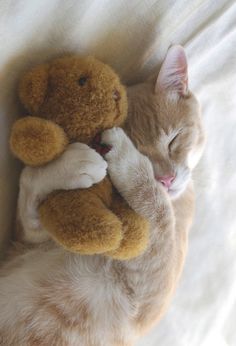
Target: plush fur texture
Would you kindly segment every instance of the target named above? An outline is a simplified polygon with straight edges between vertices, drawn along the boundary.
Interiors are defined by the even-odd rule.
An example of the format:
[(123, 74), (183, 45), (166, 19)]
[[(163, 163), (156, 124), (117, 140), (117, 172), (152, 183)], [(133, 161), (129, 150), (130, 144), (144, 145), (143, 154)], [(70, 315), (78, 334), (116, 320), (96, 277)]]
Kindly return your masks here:
[[(108, 128), (122, 124), (127, 114), (127, 101), (125, 89), (122, 85), (116, 73), (108, 66), (92, 57), (82, 58), (75, 56), (68, 56), (37, 67), (25, 74), (20, 84), (19, 91), (20, 98), (27, 111), (31, 112), (33, 116), (18, 120), (13, 127), (10, 142), (13, 153), (27, 164), (33, 166), (49, 163), (63, 152), (68, 144), (77, 141), (91, 144), (95, 135)], [(86, 190), (56, 191), (45, 199), (41, 198), (41, 204), (39, 208), (40, 220), (43, 226), (57, 242), (68, 250), (85, 254), (94, 254), (103, 253), (121, 259), (125, 259), (137, 256), (147, 248), (148, 236), (148, 222), (129, 207), (113, 189), (110, 180), (106, 177), (102, 182)], [(89, 172), (85, 171), (80, 173), (80, 179), (84, 177)], [(39, 233), (37, 222), (35, 228), (35, 233)], [(60, 187), (64, 190), (64, 186)]]
[[(192, 93), (179, 94), (179, 83), (174, 83), (166, 89), (159, 88), (159, 78), (128, 88), (129, 112), (126, 128), (136, 146), (144, 153), (138, 151), (121, 128), (104, 131), (103, 140), (114, 147), (106, 156), (108, 163), (108, 170), (117, 189), (131, 207), (150, 221), (150, 240), (148, 248), (143, 255), (129, 261), (119, 261), (100, 256), (82, 256), (66, 252), (55, 244), (48, 242), (18, 250), (18, 254), (1, 270), (0, 287), (0, 332), (2, 345), (17, 345), (119, 346), (132, 346), (141, 334), (145, 332), (162, 317), (170, 301), (181, 272), (186, 252), (188, 232), (192, 222), (194, 203), (194, 197), (191, 179), (192, 166), (188, 164), (190, 158), (199, 159), (203, 148), (204, 138), (197, 101)], [(155, 177), (156, 172), (166, 172), (169, 167), (176, 172), (175, 194), (169, 193)], [(184, 53), (182, 47), (175, 47), (167, 54), (176, 67), (171, 75), (175, 82), (179, 76), (180, 58)], [(38, 168), (31, 168), (31, 174), (36, 184), (50, 167), (44, 166), (38, 173)], [(32, 195), (27, 188), (33, 183), (27, 179), (20, 187), (26, 198)], [(176, 137), (172, 143), (173, 137), (180, 129), (186, 130), (185, 135)], [(163, 77), (167, 81), (170, 76), (168, 68)], [(186, 170), (190, 171), (188, 175), (182, 173)], [(174, 150), (170, 150), (170, 143)]]
[(54, 159), (62, 153), (65, 149), (68, 144), (68, 139), (65, 133), (61, 127), (50, 121), (46, 121), (36, 117), (25, 117), (17, 121), (13, 126), (12, 131), (12, 135), (10, 139), (10, 146), (13, 153), (18, 157), (27, 165), (35, 166), (42, 165)]

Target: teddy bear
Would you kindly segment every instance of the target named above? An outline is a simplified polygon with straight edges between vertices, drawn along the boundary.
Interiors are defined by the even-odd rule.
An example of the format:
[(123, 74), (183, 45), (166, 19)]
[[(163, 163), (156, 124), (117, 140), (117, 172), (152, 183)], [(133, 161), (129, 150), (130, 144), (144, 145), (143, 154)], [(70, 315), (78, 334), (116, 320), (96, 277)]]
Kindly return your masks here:
[[(103, 130), (124, 124), (127, 114), (127, 99), (125, 87), (121, 83), (119, 77), (110, 66), (93, 57), (80, 57), (75, 55), (55, 59), (49, 62), (35, 67), (24, 75), (19, 84), (19, 98), (29, 115), (18, 119), (13, 125), (10, 138), (10, 146), (13, 154), (27, 165), (35, 167), (45, 165), (62, 154), (70, 143), (78, 142), (85, 143), (103, 153), (110, 149), (100, 145), (102, 144), (98, 141)], [(129, 207), (125, 201), (114, 188), (107, 175), (102, 181), (86, 189), (64, 190), (55, 191), (47, 196), (41, 203), (38, 210), (41, 223), (55, 241), (69, 251), (87, 255), (96, 254), (104, 254), (118, 260), (130, 259), (139, 255), (146, 249), (148, 241), (148, 222)]]

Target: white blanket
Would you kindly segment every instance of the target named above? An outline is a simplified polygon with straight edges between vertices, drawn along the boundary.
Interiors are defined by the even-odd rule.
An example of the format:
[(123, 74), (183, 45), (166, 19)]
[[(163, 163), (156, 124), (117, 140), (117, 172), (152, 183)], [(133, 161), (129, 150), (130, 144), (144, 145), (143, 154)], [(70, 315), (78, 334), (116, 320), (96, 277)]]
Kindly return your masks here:
[(205, 126), (208, 138), (205, 154), (195, 173), (197, 200), (197, 207), (195, 223), (190, 235), (189, 250), (184, 272), (178, 289), (171, 307), (163, 321), (146, 337), (141, 340), (139, 346), (217, 346), (236, 345), (236, 173), (236, 27), (236, 5), (234, 0), (95, 0), (1, 0), (0, 5), (0, 192), (0, 240), (4, 249), (10, 236), (14, 216), (18, 179), (18, 165), (8, 152), (8, 142), (9, 128), (16, 117), (18, 107), (16, 93), (17, 80), (23, 70), (39, 62), (68, 51), (92, 54), (113, 66), (120, 74), (125, 82), (136, 82), (157, 70), (170, 44), (177, 43), (185, 46), (189, 61), (190, 85), (201, 101)]

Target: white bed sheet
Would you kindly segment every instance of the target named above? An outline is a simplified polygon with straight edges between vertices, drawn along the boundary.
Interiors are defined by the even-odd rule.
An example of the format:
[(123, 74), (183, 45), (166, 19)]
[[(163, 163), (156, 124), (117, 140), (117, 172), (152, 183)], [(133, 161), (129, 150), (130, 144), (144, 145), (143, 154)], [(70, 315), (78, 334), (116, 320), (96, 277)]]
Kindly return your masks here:
[(185, 46), (189, 61), (190, 85), (201, 101), (205, 126), (208, 138), (207, 146), (204, 156), (196, 170), (195, 175), (197, 198), (197, 207), (195, 223), (190, 235), (189, 251), (182, 279), (169, 311), (160, 324), (147, 336), (140, 341), (139, 346), (217, 346), (236, 345), (236, 157), (235, 152), (236, 144), (236, 5), (234, 0), (175, 0), (111, 0), (39, 0), (1, 0), (0, 5), (0, 193), (0, 229), (1, 255), (3, 253), (11, 234), (17, 190), (19, 166), (9, 153), (8, 146), (9, 129), (17, 114), (16, 84), (19, 76), (23, 70), (36, 63), (65, 52), (71, 51), (94, 55), (111, 64), (121, 75), (125, 82), (132, 83), (140, 80), (152, 72), (157, 71), (169, 45), (173, 43), (179, 43)]

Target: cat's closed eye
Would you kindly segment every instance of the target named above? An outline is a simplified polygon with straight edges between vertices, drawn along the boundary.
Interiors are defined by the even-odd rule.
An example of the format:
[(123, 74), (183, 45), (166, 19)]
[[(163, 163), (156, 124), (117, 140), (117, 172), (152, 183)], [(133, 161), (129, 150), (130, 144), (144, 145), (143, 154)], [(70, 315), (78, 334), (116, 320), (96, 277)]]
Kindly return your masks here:
[(171, 140), (168, 144), (168, 150), (170, 154), (171, 152), (172, 151), (177, 138), (179, 135), (179, 133), (177, 133)]

